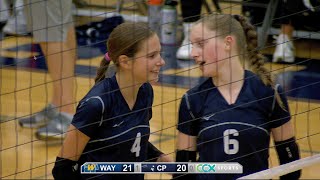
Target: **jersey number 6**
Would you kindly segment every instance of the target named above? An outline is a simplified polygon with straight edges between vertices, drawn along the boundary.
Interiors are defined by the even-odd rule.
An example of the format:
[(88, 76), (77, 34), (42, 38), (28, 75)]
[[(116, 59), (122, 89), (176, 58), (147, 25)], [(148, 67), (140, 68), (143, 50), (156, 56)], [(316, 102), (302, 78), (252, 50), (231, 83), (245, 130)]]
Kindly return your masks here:
[(227, 154), (236, 154), (239, 150), (239, 141), (235, 139), (231, 139), (230, 136), (230, 135), (235, 136), (239, 136), (239, 132), (237, 130), (233, 129), (228, 129), (224, 131), (223, 134), (224, 148), (224, 152)]
[(140, 145), (141, 139), (141, 134), (142, 133), (138, 132), (135, 140), (132, 146), (131, 151), (131, 152), (136, 154), (134, 155), (137, 157), (139, 157), (140, 153), (140, 149), (141, 149)]

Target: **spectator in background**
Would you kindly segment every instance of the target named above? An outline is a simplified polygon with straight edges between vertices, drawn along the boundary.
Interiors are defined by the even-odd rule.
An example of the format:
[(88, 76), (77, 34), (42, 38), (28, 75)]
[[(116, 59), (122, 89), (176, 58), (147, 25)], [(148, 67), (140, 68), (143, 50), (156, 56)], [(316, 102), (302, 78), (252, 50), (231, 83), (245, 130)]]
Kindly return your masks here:
[(2, 30), (5, 34), (16, 35), (25, 35), (29, 33), (27, 30), (27, 24), (23, 9), (24, 3), (23, 5), (23, 0), (16, 0), (12, 2), (13, 4), (13, 9), (11, 15), (10, 14), (10, 1), (8, 0), (0, 0), (0, 23), (1, 21), (5, 25)]
[(182, 0), (180, 1), (181, 5), (181, 10), (183, 21), (183, 28), (184, 38), (181, 45), (178, 49), (176, 55), (177, 59), (188, 60), (192, 59), (191, 58), (191, 54), (190, 56), (191, 50), (191, 46), (189, 38), (189, 32), (191, 27), (193, 23), (200, 19), (200, 17), (202, 2), (198, 0)]
[(277, 43), (273, 57), (273, 62), (281, 62), (294, 63), (295, 59), (295, 50), (292, 38), (294, 29), (297, 28), (305, 28), (306, 23), (307, 19), (313, 18), (314, 14), (319, 10), (320, 0), (292, 0), (288, 1), (284, 0), (280, 2), (280, 6), (282, 6), (281, 10), (283, 10), (281, 16), (282, 18), (281, 31), (277, 39)]
[[(5, 25), (2, 30), (5, 34), (12, 35), (26, 35), (30, 33), (27, 28), (27, 24), (26, 19), (23, 8), (24, 4), (23, 0), (0, 0), (0, 23), (5, 24)], [(83, 0), (73, 0), (74, 5), (79, 8), (84, 7), (88, 5), (88, 3)], [(13, 7), (11, 15), (9, 15), (10, 7), (11, 2), (13, 5)]]
[(25, 6), (27, 22), (27, 27), (32, 31), (34, 42), (39, 43), (44, 54), (53, 86), (53, 95), (50, 103), (41, 111), (30, 117), (19, 119), (19, 123), (22, 127), (37, 128), (36, 137), (42, 140), (61, 140), (64, 136), (67, 129), (70, 124), (73, 117), (75, 100), (74, 95), (74, 78), (75, 62), (77, 58), (76, 53), (76, 43), (75, 32), (72, 15), (72, 0), (48, 0), (44, 1), (34, 0), (24, 0)]

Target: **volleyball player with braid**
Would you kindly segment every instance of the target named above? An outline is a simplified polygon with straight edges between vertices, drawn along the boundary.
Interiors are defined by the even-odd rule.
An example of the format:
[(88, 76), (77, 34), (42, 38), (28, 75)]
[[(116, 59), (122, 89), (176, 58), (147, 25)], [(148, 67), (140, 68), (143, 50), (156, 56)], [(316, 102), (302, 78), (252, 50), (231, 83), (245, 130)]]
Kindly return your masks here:
[[(263, 170), (268, 169), (269, 147), (271, 134), (274, 139), (278, 156), (281, 164), (284, 164), (299, 159), (299, 150), (295, 138), (287, 101), (283, 89), (272, 81), (270, 73), (263, 67), (264, 59), (257, 49), (257, 34), (253, 27), (246, 19), (239, 15), (233, 15), (211, 14), (200, 19), (192, 28), (190, 34), (192, 45), (191, 54), (198, 66), (207, 80), (186, 92), (182, 98), (179, 111), (178, 134), (176, 161), (181, 162), (191, 161), (206, 162), (239, 162), (243, 167), (243, 174), (204, 174), (188, 175), (184, 174), (174, 175), (174, 179), (191, 179), (230, 180)], [(284, 180), (292, 180), (299, 179), (301, 171), (296, 171), (280, 177)], [(197, 152), (200, 157), (197, 159)]]
[[(149, 122), (152, 116), (153, 90), (149, 82), (158, 80), (159, 70), (165, 63), (160, 54), (161, 47), (158, 36), (148, 28), (147, 23), (132, 23), (126, 22), (116, 27), (112, 32), (107, 42), (108, 53), (102, 61), (98, 70), (94, 86), (84, 98), (80, 101), (73, 119), (69, 128), (62, 148), (57, 158), (52, 172), (55, 179), (85, 179), (89, 178), (109, 180), (114, 179), (135, 179), (140, 180), (144, 178), (143, 174), (127, 174), (123, 175), (115, 174), (105, 174), (101, 175), (89, 174), (81, 174), (75, 168), (78, 164), (78, 170), (84, 162), (131, 162), (154, 161), (170, 161), (169, 157), (164, 155), (149, 142), (150, 127)], [(117, 66), (117, 73), (109, 78), (105, 78), (105, 74), (111, 61)]]

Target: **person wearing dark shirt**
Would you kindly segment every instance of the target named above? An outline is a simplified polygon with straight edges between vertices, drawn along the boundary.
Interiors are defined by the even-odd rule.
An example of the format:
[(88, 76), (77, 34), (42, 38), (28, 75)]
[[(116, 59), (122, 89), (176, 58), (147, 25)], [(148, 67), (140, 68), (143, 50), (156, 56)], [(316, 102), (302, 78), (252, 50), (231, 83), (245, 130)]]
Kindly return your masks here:
[[(232, 180), (249, 174), (268, 169), (269, 147), (271, 134), (274, 140), (280, 163), (284, 164), (299, 159), (299, 150), (295, 138), (288, 105), (285, 93), (281, 87), (273, 82), (270, 73), (263, 66), (264, 58), (257, 49), (257, 34), (253, 27), (244, 17), (237, 15), (211, 14), (200, 19), (191, 29), (190, 38), (192, 45), (191, 55), (199, 66), (203, 76), (208, 78), (202, 83), (186, 92), (182, 98), (179, 110), (179, 114), (176, 161), (181, 162), (191, 161), (206, 162), (237, 162), (243, 166), (243, 174), (181, 174), (173, 175), (174, 179), (223, 180)], [(301, 171), (296, 171), (280, 177), (282, 179), (299, 179)]]
[[(153, 81), (157, 81), (160, 69), (165, 63), (160, 54), (161, 48), (158, 37), (155, 33), (148, 29), (147, 23), (132, 23), (126, 22), (116, 27), (111, 33), (107, 43), (108, 52), (102, 61), (98, 70), (94, 86), (84, 98), (79, 103), (75, 114), (68, 131), (62, 148), (56, 160), (53, 170), (53, 175), (55, 179), (85, 179), (90, 178), (110, 180), (113, 179), (144, 179), (143, 174), (127, 174), (123, 175), (115, 174), (81, 174), (74, 167), (78, 164), (79, 168), (84, 162), (132, 162), (155, 161), (170, 161), (170, 158), (162, 153), (149, 142), (150, 129), (149, 122), (152, 116), (153, 90), (149, 82)], [(117, 68), (116, 74), (109, 78), (105, 78), (105, 74), (108, 67), (111, 60)]]

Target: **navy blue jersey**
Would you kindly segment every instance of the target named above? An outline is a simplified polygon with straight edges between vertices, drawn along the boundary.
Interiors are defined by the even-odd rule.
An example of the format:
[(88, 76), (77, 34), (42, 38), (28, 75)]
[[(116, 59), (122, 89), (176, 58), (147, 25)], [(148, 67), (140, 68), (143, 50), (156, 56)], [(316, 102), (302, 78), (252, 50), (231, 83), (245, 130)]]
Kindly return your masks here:
[(284, 104), (285, 109), (281, 108), (275, 98), (275, 89), (269, 86), (264, 85), (263, 83), (256, 75), (249, 71), (245, 71), (245, 78), (243, 86), (237, 99), (234, 104), (228, 104), (215, 86), (210, 78), (203, 83), (189, 90), (183, 97), (180, 105), (178, 130), (183, 133), (193, 136), (197, 136), (197, 150), (199, 153), (199, 162), (239, 162), (243, 167), (243, 174), (223, 175), (198, 175), (196, 179), (208, 179), (215, 180), (219, 179), (228, 180), (235, 179), (242, 176), (266, 169), (268, 168), (268, 164), (270, 136), (271, 129), (282, 125), (290, 120), (290, 115), (286, 98), (281, 87), (277, 86), (277, 89)]
[[(153, 92), (152, 87), (149, 83), (145, 83), (140, 87), (135, 104), (132, 110), (130, 109), (121, 93), (115, 76), (102, 81), (95, 85), (85, 97), (80, 101), (73, 119), (72, 124), (83, 133), (90, 137), (90, 140), (86, 146), (79, 160), (80, 165), (86, 162), (141, 162), (146, 160), (147, 156), (147, 145), (150, 133), (149, 120), (151, 119), (152, 115)], [(120, 175), (121, 180), (130, 179), (143, 179), (143, 175)], [(119, 179), (118, 175), (103, 175), (98, 178), (105, 179)], [(88, 178), (89, 175), (82, 175), (84, 178)], [(90, 175), (91, 177), (97, 175)]]

